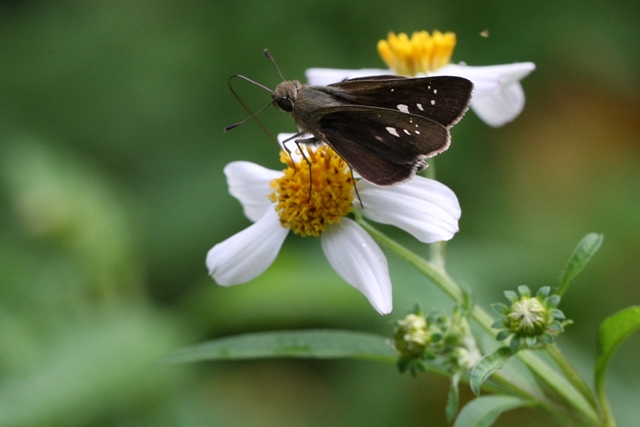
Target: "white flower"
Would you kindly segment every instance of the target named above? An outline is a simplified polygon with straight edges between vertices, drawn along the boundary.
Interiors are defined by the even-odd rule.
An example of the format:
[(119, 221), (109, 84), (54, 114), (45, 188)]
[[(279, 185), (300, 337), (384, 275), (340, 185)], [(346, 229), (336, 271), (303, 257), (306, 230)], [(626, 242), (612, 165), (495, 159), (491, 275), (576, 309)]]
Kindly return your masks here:
[(371, 69), (349, 70), (313, 68), (307, 70), (306, 75), (309, 85), (328, 85), (345, 79), (380, 75), (399, 74), (394, 70), (402, 70), (402, 75), (425, 76), (457, 76), (465, 78), (474, 83), (474, 90), (470, 106), (482, 120), (491, 126), (499, 127), (515, 119), (524, 110), (525, 96), (520, 81), (535, 69), (535, 63), (527, 62), (488, 66), (468, 66), (464, 64), (450, 64), (449, 59), (455, 45), (455, 36), (452, 32), (443, 34), (436, 31), (432, 37), (426, 32), (414, 33), (410, 39), (404, 34), (396, 35), (391, 33), (388, 40), (382, 40), (378, 46), (378, 50), (391, 69)]
[[(210, 274), (218, 284), (225, 286), (244, 283), (255, 278), (265, 271), (275, 259), (289, 231), (304, 235), (319, 235), (324, 253), (335, 271), (348, 283), (362, 292), (380, 314), (389, 314), (392, 309), (392, 292), (386, 257), (371, 236), (356, 222), (344, 216), (351, 209), (356, 208), (365, 216), (377, 222), (394, 225), (412, 234), (421, 241), (427, 243), (451, 239), (458, 230), (458, 220), (461, 213), (457, 197), (448, 187), (436, 181), (417, 176), (410, 181), (393, 187), (378, 187), (364, 180), (357, 180), (356, 187), (363, 205), (354, 197), (352, 176), (345, 163), (326, 146), (313, 151), (309, 150), (307, 156), (321, 161), (312, 162), (313, 186), (309, 196), (308, 165), (302, 161), (292, 170), (292, 162), (288, 161), (290, 168), (282, 172), (270, 170), (249, 162), (239, 161), (228, 164), (224, 170), (231, 194), (241, 202), (245, 214), (254, 224), (213, 247), (207, 254), (206, 264)], [(323, 185), (324, 177), (340, 168), (340, 176), (332, 175)], [(322, 199), (323, 194), (329, 194), (332, 200)], [(286, 187), (293, 179), (297, 180), (292, 187)], [(291, 194), (290, 188), (296, 188), (299, 193)], [(337, 218), (330, 216), (342, 211)], [(328, 211), (318, 213), (329, 205)], [(311, 210), (316, 217), (309, 217)]]

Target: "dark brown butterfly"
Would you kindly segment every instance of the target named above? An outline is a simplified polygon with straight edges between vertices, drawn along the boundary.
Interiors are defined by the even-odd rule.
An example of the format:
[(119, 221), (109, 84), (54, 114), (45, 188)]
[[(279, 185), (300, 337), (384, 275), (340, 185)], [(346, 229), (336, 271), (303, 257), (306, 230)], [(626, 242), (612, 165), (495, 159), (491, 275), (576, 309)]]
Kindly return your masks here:
[[(411, 78), (395, 76), (375, 76), (346, 80), (325, 86), (309, 86), (296, 81), (282, 81), (272, 93), (273, 103), (278, 109), (289, 114), (297, 125), (299, 132), (292, 138), (297, 144), (314, 145), (326, 143), (357, 172), (365, 179), (377, 185), (392, 185), (406, 180), (427, 166), (425, 159), (446, 150), (450, 143), (449, 128), (459, 121), (468, 109), (474, 85), (468, 80), (460, 77), (446, 76)], [(240, 123), (226, 127), (227, 131)]]

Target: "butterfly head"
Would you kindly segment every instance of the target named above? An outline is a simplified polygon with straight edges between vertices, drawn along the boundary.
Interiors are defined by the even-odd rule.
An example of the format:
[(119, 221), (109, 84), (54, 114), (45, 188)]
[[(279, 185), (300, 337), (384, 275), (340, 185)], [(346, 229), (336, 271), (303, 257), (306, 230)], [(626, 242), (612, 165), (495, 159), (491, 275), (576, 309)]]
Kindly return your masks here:
[(293, 112), (298, 92), (302, 85), (299, 81), (295, 80), (293, 81), (284, 81), (278, 85), (272, 93), (272, 97), (274, 101), (274, 105), (280, 110), (289, 113)]

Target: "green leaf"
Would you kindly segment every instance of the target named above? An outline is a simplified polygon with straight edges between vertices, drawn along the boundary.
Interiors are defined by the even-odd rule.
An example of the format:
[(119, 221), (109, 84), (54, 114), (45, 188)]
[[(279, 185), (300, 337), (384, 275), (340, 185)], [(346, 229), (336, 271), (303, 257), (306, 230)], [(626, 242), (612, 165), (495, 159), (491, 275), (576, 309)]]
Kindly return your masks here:
[(599, 393), (604, 391), (605, 373), (610, 360), (620, 344), (632, 334), (640, 328), (640, 306), (632, 306), (620, 311), (603, 321), (599, 329), (597, 340), (597, 349), (595, 368), (595, 379), (596, 389)]
[(492, 373), (498, 369), (502, 368), (513, 354), (512, 350), (508, 347), (502, 347), (492, 353), (484, 356), (473, 369), (470, 375), (470, 385), (473, 392), (477, 395), (479, 395), (481, 385), (487, 380)]
[(509, 345), (511, 351), (515, 353), (519, 348), (521, 343), (521, 338), (517, 336), (514, 336), (510, 342)]
[(524, 285), (520, 285), (519, 287), (518, 285), (518, 291), (521, 296), (525, 297), (529, 297), (531, 296), (531, 292), (528, 286)]
[(578, 244), (574, 250), (568, 262), (559, 285), (557, 295), (563, 295), (569, 286), (584, 268), (591, 258), (601, 246), (603, 239), (603, 234), (591, 233), (583, 238)]
[(493, 323), (491, 324), (491, 328), (495, 329), (499, 329), (508, 328), (509, 326), (508, 322), (506, 320), (502, 319), (503, 320), (497, 320)]
[(484, 396), (475, 399), (467, 404), (460, 413), (453, 427), (486, 427), (491, 426), (502, 413), (519, 407), (528, 406), (532, 406), (533, 402), (523, 400), (519, 398), (511, 396)]
[(509, 312), (509, 307), (503, 304), (499, 303), (495, 303), (491, 305), (492, 309), (498, 314), (503, 315), (507, 315)]
[(558, 295), (554, 294), (549, 297), (547, 301), (550, 307), (557, 307), (559, 304), (561, 300), (561, 297)]
[(509, 337), (513, 332), (509, 329), (503, 329), (505, 330), (501, 330), (496, 336), (496, 340), (501, 341)]
[(320, 358), (324, 359), (345, 358), (376, 360), (395, 363), (397, 356), (387, 341), (387, 337), (360, 332), (339, 330), (303, 330), (301, 331), (276, 331), (246, 334), (213, 340), (175, 351), (164, 357), (160, 362), (170, 364), (196, 362), (210, 360), (230, 360), (291, 357), (296, 358)]
[(512, 303), (514, 303), (519, 300), (519, 298), (518, 294), (513, 291), (509, 290), (505, 290), (507, 291), (504, 291), (504, 296)]
[(538, 298), (542, 299), (547, 298), (550, 292), (550, 287), (548, 286), (544, 286), (539, 289), (536, 295)]
[(457, 373), (452, 376), (451, 381), (446, 407), (446, 417), (448, 422), (451, 422), (455, 417), (458, 411), (459, 405), (459, 387), (460, 373)]

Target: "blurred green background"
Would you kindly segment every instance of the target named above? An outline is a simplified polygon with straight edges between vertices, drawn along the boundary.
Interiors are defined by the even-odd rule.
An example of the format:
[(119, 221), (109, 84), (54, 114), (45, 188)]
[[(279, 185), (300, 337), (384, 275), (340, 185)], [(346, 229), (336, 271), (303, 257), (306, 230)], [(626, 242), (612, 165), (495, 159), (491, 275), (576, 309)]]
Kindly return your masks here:
[[(121, 1), (0, 1), (0, 425), (21, 426), (354, 426), (443, 425), (447, 380), (426, 373), (415, 379), (397, 373), (395, 367), (372, 362), (276, 360), (200, 364), (180, 367), (156, 367), (151, 361), (173, 349), (213, 338), (250, 331), (328, 327), (390, 334), (391, 323), (419, 301), (425, 309), (452, 306), (441, 293), (393, 255), (388, 255), (394, 286), (394, 312), (381, 318), (362, 295), (341, 281), (326, 262), (318, 241), (290, 236), (272, 268), (251, 283), (231, 288), (218, 287), (207, 275), (204, 262), (207, 249), (251, 224), (227, 190), (222, 168), (230, 161), (245, 160), (280, 169), (276, 148), (255, 124), (247, 124), (223, 136), (222, 128), (247, 116), (226, 85), (228, 77), (238, 72), (273, 88), (280, 79), (261, 51), (268, 46), (287, 79), (301, 79), (309, 67), (357, 68), (382, 66), (375, 44), (390, 31), (440, 30), (457, 32), (458, 44), (452, 60), (478, 66), (533, 60), (538, 69), (523, 81), (528, 103), (519, 119), (501, 129), (488, 128), (471, 112), (454, 128), (452, 148), (438, 158), (438, 178), (457, 192), (463, 211), (459, 233), (448, 246), (450, 274), (472, 289), (481, 305), (501, 300), (504, 288), (554, 286), (575, 244), (589, 231), (605, 233), (604, 246), (563, 300), (562, 310), (575, 321), (559, 343), (588, 379), (594, 357), (597, 326), (609, 314), (640, 301), (640, 24), (640, 3), (623, 1), (367, 1)], [(637, 425), (640, 387), (640, 339), (636, 336), (623, 346), (614, 360), (607, 387), (620, 426)], [(539, 425), (546, 418), (521, 409), (503, 416), (496, 425)], [(261, 119), (274, 134), (294, 130), (288, 117), (270, 109)], [(235, 86), (254, 110), (271, 99), (263, 90), (240, 83)], [(381, 227), (418, 252), (426, 249), (409, 236)], [(472, 398), (463, 385), (463, 401)]]

